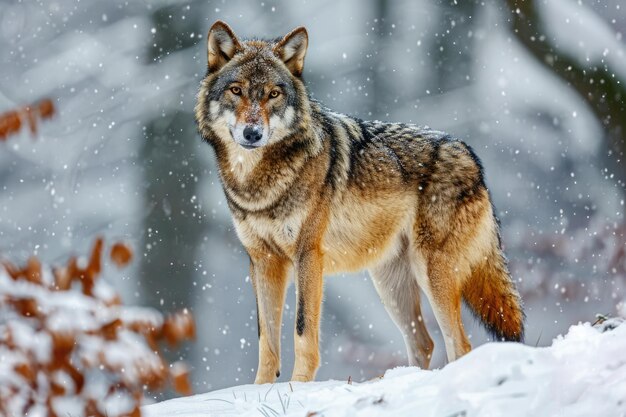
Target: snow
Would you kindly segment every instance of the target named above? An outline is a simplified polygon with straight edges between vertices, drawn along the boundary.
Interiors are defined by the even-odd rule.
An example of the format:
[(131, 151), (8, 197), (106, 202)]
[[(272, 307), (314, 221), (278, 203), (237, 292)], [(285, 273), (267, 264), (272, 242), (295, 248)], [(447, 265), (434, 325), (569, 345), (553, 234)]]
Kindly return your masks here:
[(539, 348), (513, 343), (493, 343), (482, 345), (460, 359), (439, 370), (423, 370), (413, 367), (400, 367), (387, 371), (381, 379), (351, 384), (346, 381), (330, 381), (306, 383), (287, 383), (237, 386), (190, 397), (175, 399), (142, 407), (142, 416), (147, 417), (259, 416), (385, 416), (443, 416), (447, 417), (494, 416), (604, 416), (626, 416), (626, 324), (619, 325), (620, 319), (613, 320), (600, 326), (592, 327), (589, 323), (572, 326), (566, 336), (556, 338), (550, 347)]

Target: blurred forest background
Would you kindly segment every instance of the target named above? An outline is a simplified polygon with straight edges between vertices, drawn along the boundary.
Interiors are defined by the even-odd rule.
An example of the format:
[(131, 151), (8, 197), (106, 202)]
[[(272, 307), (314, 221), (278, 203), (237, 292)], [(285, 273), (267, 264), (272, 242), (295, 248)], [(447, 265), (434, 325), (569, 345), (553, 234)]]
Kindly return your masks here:
[[(253, 382), (257, 359), (256, 311), (246, 256), (234, 232), (218, 178), (211, 148), (199, 140), (192, 113), (198, 84), (206, 70), (206, 32), (215, 19), (226, 20), (239, 36), (277, 37), (302, 24), (308, 28), (310, 40), (304, 75), (312, 95), (335, 110), (363, 118), (416, 123), (447, 131), (471, 144), (482, 159), (499, 218), (511, 271), (521, 290), (527, 312), (527, 344), (543, 345), (578, 321), (595, 321), (595, 313), (618, 314), (626, 298), (625, 184), (626, 76), (626, 7), (621, 0), (578, 0), (474, 1), (458, 0), (230, 1), (116, 0), (93, 2), (74, 0), (34, 1), (0, 1), (0, 112), (50, 97), (58, 111), (54, 119), (43, 124), (35, 140), (26, 132), (0, 145), (0, 254), (19, 263), (35, 252), (45, 262), (61, 263), (78, 248), (88, 248), (96, 234), (132, 243), (138, 260), (124, 274), (107, 276), (129, 303), (150, 305), (169, 312), (187, 305), (195, 312), (199, 339), (181, 354), (192, 367), (195, 392)], [(407, 361), (401, 336), (385, 312), (366, 273), (327, 279), (322, 330), (322, 366), (317, 379), (368, 379)], [(292, 287), (288, 297), (283, 334), (283, 381), (289, 376), (293, 361), (292, 341), (295, 306)], [(444, 365), (444, 350), (436, 324), (429, 311), (426, 320), (436, 343), (435, 367)], [(489, 339), (468, 314), (466, 324), (475, 346)]]

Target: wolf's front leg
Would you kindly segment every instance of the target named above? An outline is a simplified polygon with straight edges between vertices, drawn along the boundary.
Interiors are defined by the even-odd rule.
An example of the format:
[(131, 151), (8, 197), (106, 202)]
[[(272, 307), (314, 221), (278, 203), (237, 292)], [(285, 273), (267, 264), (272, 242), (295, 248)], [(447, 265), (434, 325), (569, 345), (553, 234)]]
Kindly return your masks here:
[(296, 283), (297, 297), (297, 310), (296, 327), (294, 336), (295, 354), (295, 364), (292, 376), (292, 381), (313, 381), (320, 362), (319, 341), (320, 315), (323, 291), (323, 255), (319, 248), (304, 251), (298, 258)]
[(251, 277), (255, 290), (257, 305), (257, 314), (259, 338), (259, 363), (255, 383), (260, 384), (273, 382), (280, 374), (280, 337), (283, 308), (287, 283), (288, 261), (280, 256), (265, 252), (257, 254), (250, 253), (251, 265)]

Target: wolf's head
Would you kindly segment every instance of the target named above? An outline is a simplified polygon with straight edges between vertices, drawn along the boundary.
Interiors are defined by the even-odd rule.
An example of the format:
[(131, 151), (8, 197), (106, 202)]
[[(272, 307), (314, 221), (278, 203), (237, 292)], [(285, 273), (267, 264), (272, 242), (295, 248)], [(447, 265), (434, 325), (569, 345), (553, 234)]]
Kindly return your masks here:
[(308, 36), (305, 28), (301, 27), (294, 30), (282, 38), (273, 41), (255, 40), (239, 40), (229, 26), (224, 22), (216, 21), (208, 32), (208, 69), (206, 77), (202, 82), (196, 108), (196, 118), (202, 135), (206, 138), (224, 142), (233, 141), (248, 150), (254, 150), (269, 144), (278, 142), (293, 132), (296, 124), (302, 120), (307, 94), (301, 78), (308, 41)]

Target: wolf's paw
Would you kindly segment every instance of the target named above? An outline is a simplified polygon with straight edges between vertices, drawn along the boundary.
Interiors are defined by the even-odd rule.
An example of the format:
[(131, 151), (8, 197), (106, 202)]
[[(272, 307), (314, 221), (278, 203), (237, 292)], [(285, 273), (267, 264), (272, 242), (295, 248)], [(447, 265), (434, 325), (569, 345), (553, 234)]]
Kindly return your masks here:
[(269, 378), (261, 377), (257, 376), (255, 379), (254, 384), (260, 385), (270, 383), (274, 383), (276, 378)]
[(274, 383), (276, 379), (280, 376), (280, 371), (278, 370), (274, 372), (258, 372), (254, 383), (257, 384)]
[(300, 374), (293, 374), (291, 378), (291, 382), (308, 382), (313, 381), (314, 377), (312, 376)]

